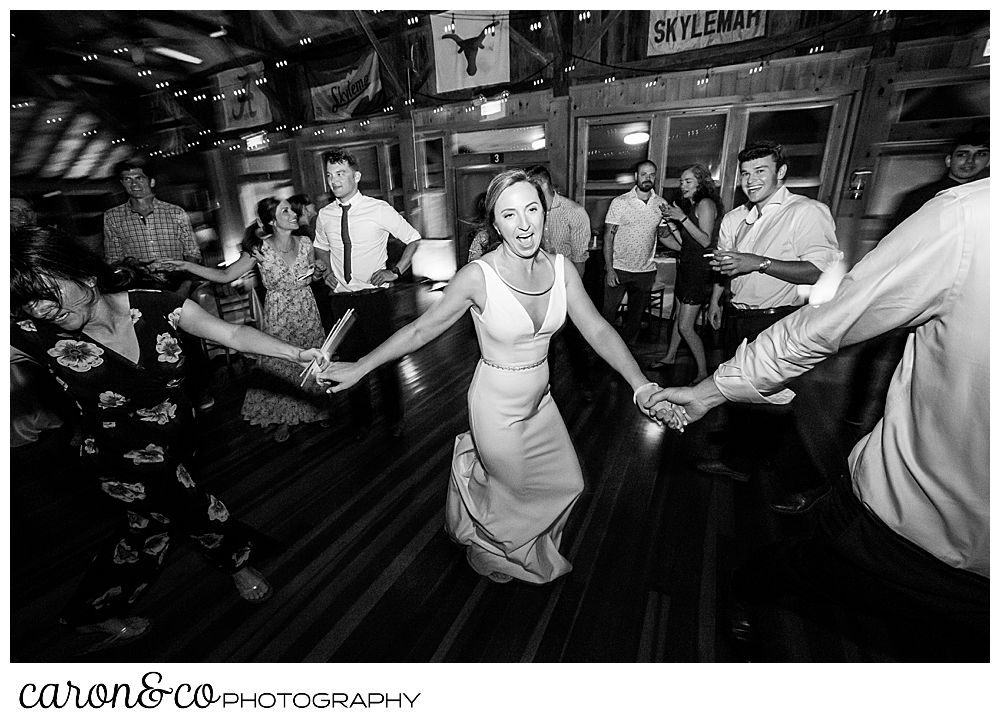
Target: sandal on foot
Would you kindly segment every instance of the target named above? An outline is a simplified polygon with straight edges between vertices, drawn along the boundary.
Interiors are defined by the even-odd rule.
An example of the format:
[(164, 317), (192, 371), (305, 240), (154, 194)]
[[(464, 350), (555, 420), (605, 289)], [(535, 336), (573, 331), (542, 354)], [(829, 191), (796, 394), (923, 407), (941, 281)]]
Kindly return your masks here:
[(239, 595), (246, 602), (257, 604), (262, 603), (270, 599), (273, 594), (273, 588), (263, 577), (258, 571), (248, 566), (243, 569), (257, 578), (258, 582), (251, 584), (244, 582), (234, 574), (233, 579)]
[(664, 359), (660, 359), (652, 364), (647, 368), (650, 370), (657, 370), (672, 366), (677, 363), (674, 361), (667, 361)]
[(319, 425), (321, 428), (326, 429), (331, 428), (336, 421), (330, 418), (320, 420)]
[(279, 443), (287, 442), (290, 437), (290, 429), (287, 424), (283, 424), (279, 426), (274, 435), (274, 440)]
[(99, 623), (78, 626), (74, 629), (80, 636), (102, 635), (101, 639), (76, 654), (83, 655), (128, 644), (145, 636), (151, 627), (151, 623), (148, 619), (140, 617), (129, 617), (127, 618), (115, 618)]

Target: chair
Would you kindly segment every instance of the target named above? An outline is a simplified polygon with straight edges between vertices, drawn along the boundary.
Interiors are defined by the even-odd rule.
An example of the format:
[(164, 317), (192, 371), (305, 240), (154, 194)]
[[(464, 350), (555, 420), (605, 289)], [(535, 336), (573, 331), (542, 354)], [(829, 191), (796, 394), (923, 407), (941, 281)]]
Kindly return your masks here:
[[(660, 327), (662, 323), (666, 283), (657, 280), (653, 285), (650, 291), (648, 302), (644, 311), (643, 318), (647, 326), (654, 335), (654, 340), (659, 341), (660, 333)], [(619, 315), (625, 314), (627, 310), (628, 298), (627, 292), (617, 310)], [(654, 331), (653, 316), (654, 309), (656, 313), (658, 321)]]

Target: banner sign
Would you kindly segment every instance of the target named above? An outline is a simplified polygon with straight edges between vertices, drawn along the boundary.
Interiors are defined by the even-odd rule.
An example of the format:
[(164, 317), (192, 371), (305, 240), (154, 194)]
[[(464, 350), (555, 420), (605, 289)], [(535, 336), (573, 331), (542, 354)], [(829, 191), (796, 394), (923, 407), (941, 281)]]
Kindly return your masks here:
[(743, 41), (764, 36), (767, 10), (710, 10), (704, 11), (682, 10), (650, 10), (647, 47), (647, 56), (663, 55), (712, 46)]
[(264, 67), (262, 61), (239, 68), (221, 72), (215, 75), (215, 93), (223, 98), (215, 103), (217, 130), (222, 131), (268, 125), (273, 121), (269, 101), (255, 82), (264, 76)]
[(451, 91), (506, 83), (510, 82), (509, 27), (509, 11), (460, 10), (430, 16), (435, 60), (437, 92), (441, 93)]
[(314, 117), (315, 121), (336, 121), (349, 119), (359, 108), (362, 110), (375, 99), (381, 88), (378, 58), (375, 52), (371, 51), (363, 59), (360, 64), (341, 72), (341, 77), (335, 81), (310, 89)]

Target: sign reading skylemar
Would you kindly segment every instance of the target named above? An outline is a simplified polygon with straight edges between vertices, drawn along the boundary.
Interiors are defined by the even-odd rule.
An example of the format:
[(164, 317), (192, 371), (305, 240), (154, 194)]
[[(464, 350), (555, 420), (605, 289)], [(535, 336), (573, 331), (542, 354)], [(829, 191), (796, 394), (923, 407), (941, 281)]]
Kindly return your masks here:
[(651, 10), (647, 48), (647, 56), (662, 55), (742, 41), (765, 36), (766, 10)]

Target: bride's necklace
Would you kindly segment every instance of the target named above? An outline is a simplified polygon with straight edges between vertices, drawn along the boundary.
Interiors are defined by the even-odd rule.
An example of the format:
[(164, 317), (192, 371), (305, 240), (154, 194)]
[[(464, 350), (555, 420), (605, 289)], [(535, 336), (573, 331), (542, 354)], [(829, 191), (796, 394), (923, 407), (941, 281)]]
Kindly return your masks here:
[[(548, 287), (541, 291), (526, 291), (515, 286), (502, 277), (498, 264), (494, 264), (494, 269), (499, 279), (509, 288), (518, 293), (530, 296), (540, 296), (549, 292), (555, 284), (555, 278), (554, 265), (552, 266), (553, 272), (553, 278)], [(550, 265), (552, 265), (552, 263), (545, 254), (541, 256), (549, 261)]]

